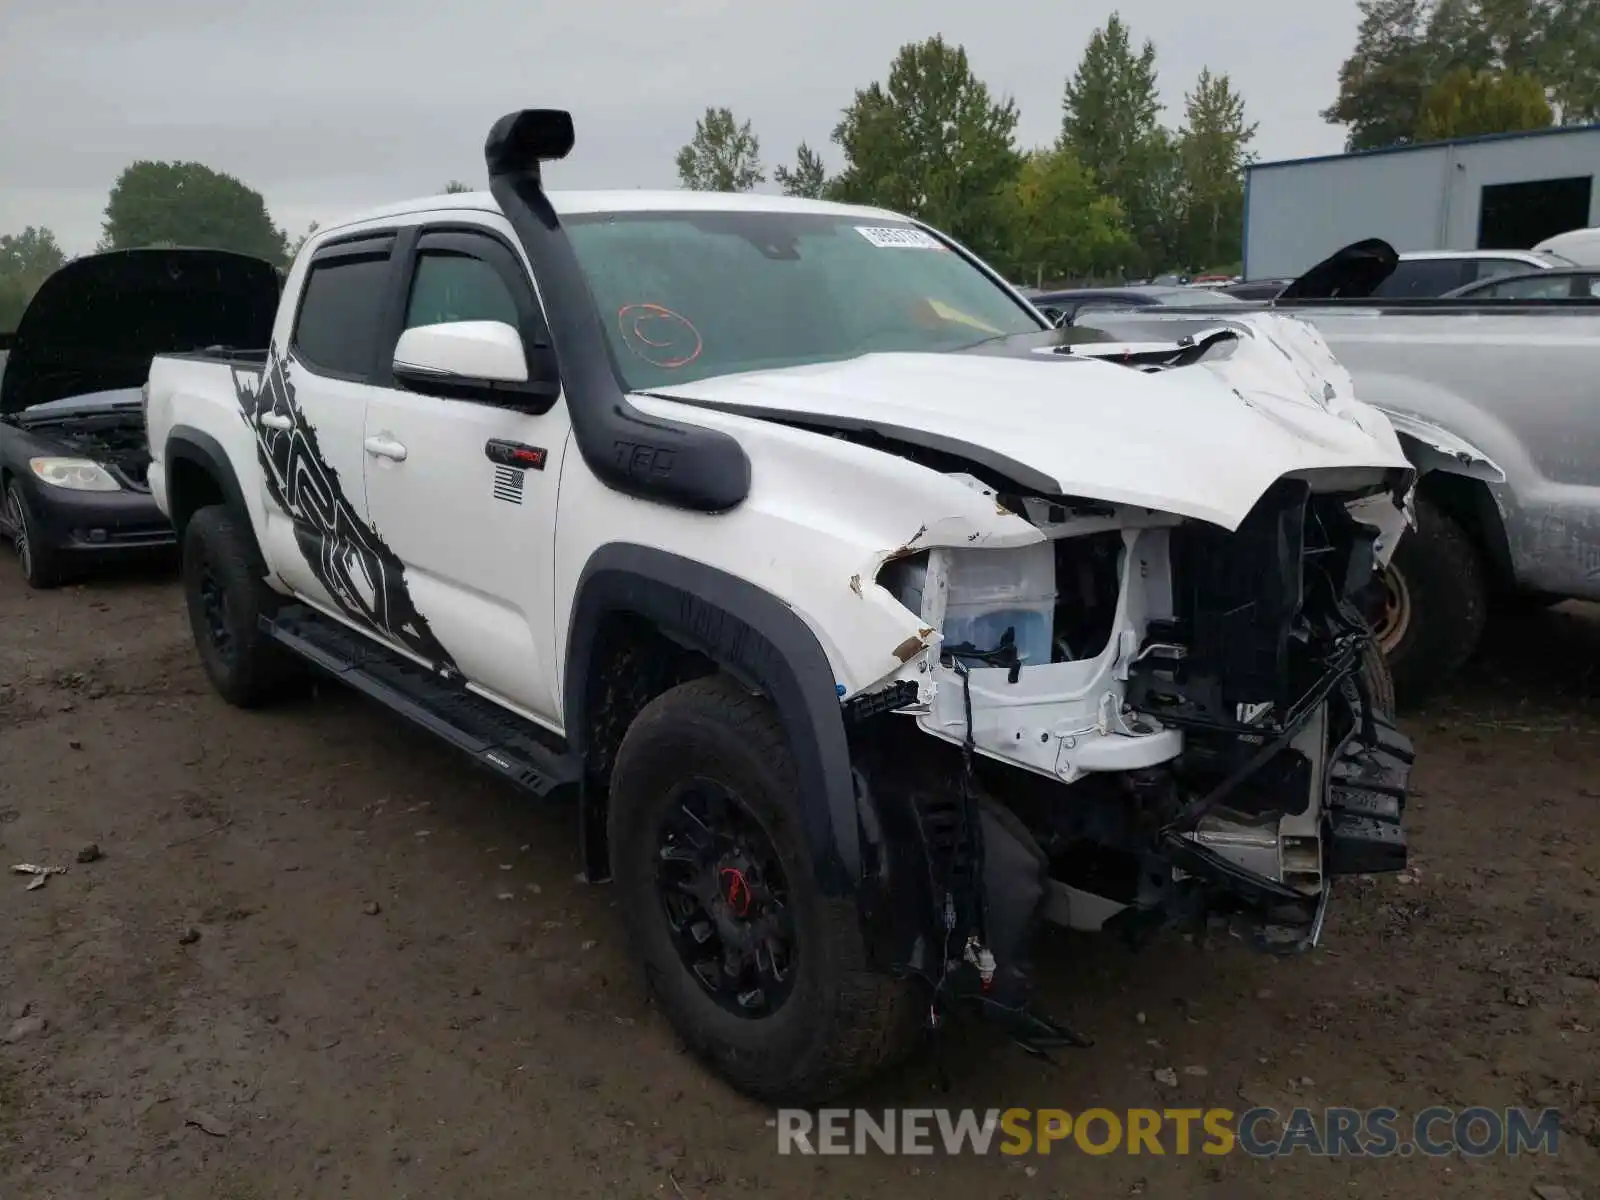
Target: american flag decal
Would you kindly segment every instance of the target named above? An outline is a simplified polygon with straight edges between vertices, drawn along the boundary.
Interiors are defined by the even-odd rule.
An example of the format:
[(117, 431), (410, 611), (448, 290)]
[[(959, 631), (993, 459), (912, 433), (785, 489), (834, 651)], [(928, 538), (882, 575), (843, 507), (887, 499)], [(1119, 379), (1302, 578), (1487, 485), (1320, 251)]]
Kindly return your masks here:
[(493, 493), (496, 499), (515, 504), (522, 504), (525, 473), (523, 469), (498, 464), (495, 468), (493, 487)]

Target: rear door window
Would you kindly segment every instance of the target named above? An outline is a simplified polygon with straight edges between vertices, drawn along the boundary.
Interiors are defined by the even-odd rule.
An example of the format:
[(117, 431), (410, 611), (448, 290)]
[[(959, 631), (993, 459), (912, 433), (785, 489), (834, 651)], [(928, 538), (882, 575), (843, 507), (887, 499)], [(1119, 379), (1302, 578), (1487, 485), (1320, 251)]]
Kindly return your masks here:
[(363, 381), (369, 379), (375, 366), (390, 266), (388, 248), (387, 244), (372, 252), (335, 253), (313, 260), (303, 290), (290, 344), (295, 357), (312, 372)]
[(1497, 258), (1487, 258), (1474, 261), (1474, 280), (1482, 280), (1523, 273), (1534, 268), (1529, 264), (1517, 260)]
[(1487, 287), (1477, 294), (1491, 298), (1514, 299), (1565, 299), (1574, 295), (1572, 277), (1564, 274), (1558, 274), (1551, 278), (1543, 278), (1537, 275), (1505, 280)]

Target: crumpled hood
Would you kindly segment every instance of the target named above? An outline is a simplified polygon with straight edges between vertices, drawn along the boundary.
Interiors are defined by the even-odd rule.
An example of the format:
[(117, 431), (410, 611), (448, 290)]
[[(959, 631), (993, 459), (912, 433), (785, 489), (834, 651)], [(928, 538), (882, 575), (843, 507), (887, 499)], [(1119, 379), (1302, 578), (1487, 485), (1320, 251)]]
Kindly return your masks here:
[(1114, 343), (1078, 345), (1069, 354), (1034, 340), (977, 354), (876, 353), (841, 362), (741, 374), (652, 389), (651, 395), (752, 415), (835, 429), (863, 430), (963, 456), (1035, 491), (1146, 507), (1236, 528), (1267, 489), (1286, 473), (1371, 468), (1374, 482), (1383, 471), (1412, 468), (1383, 414), (1353, 399), (1349, 378), (1308, 323), (1271, 314), (1206, 321), (1239, 334), (1215, 360), (1151, 373), (1088, 357), (1115, 354)]

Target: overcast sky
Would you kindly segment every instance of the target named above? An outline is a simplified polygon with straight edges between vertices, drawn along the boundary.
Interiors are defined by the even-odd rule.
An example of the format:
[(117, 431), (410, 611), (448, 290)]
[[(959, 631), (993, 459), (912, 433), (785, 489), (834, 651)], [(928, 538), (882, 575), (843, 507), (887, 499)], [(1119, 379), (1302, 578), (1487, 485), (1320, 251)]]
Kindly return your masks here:
[[(754, 123), (767, 165), (789, 161), (802, 138), (840, 165), (827, 134), (857, 88), (882, 77), (900, 45), (939, 33), (966, 46), (977, 75), (1020, 105), (1022, 143), (1045, 144), (1057, 134), (1063, 80), (1113, 6), (1072, 0), (813, 0), (779, 5), (767, 0), (261, 0), (7, 0), (0, 62), (0, 233), (48, 224), (70, 254), (93, 249), (110, 185), (132, 159), (194, 159), (235, 175), (264, 194), (273, 218), (295, 237), (312, 221), (439, 189), (448, 178), (483, 181), (482, 141), (491, 122), (507, 110), (538, 105), (573, 111), (578, 148), (548, 179), (562, 187), (675, 187), (673, 158), (707, 105), (726, 105)], [(1177, 124), (1184, 92), (1203, 65), (1231, 75), (1260, 126), (1256, 148), (1263, 160), (1339, 151), (1343, 135), (1316, 115), (1334, 96), (1337, 68), (1354, 43), (1355, 0), (1122, 0), (1117, 6), (1137, 37), (1155, 39), (1169, 124)]]

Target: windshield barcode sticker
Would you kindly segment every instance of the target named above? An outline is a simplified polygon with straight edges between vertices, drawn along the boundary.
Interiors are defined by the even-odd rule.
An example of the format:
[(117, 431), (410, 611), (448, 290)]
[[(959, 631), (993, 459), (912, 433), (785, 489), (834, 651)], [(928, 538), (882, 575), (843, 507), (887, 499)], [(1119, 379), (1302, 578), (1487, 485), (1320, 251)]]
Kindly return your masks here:
[(942, 250), (944, 246), (938, 240), (920, 229), (906, 227), (856, 226), (856, 231), (878, 248), (908, 248)]

